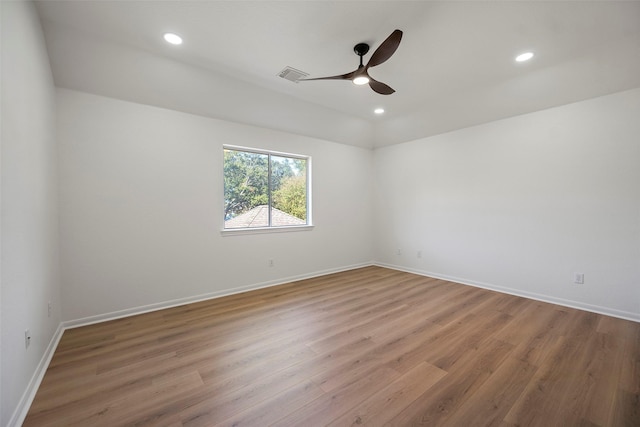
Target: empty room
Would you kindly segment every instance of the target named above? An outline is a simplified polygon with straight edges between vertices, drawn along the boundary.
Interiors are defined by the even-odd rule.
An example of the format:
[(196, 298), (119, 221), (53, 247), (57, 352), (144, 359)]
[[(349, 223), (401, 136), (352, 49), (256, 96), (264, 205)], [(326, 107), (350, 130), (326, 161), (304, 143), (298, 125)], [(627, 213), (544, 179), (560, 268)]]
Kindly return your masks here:
[(1, 0), (0, 426), (19, 426), (640, 426), (640, 1), (61, 1)]

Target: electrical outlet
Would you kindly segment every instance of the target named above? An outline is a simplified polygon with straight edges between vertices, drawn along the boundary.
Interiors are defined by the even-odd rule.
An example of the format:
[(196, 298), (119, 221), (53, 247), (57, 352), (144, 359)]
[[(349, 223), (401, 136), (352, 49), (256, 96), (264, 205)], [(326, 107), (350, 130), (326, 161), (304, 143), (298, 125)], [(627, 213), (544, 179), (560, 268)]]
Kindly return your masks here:
[(269, 259), (268, 264), (269, 267), (274, 267), (275, 264), (273, 259)]
[(29, 329), (25, 330), (25, 349), (27, 349), (30, 345), (31, 339), (31, 335)]
[(396, 251), (396, 255), (400, 256), (401, 254), (402, 256), (402, 251), (401, 249), (397, 249)]
[(575, 274), (574, 272), (574, 283), (577, 284), (584, 284), (584, 273), (580, 273), (576, 272)]

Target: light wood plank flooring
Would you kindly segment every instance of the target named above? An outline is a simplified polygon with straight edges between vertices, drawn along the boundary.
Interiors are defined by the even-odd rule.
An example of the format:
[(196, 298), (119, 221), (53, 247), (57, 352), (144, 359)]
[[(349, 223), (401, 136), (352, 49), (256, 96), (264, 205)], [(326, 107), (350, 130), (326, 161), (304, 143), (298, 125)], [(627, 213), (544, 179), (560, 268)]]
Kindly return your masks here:
[(323, 426), (378, 425), (403, 426), (640, 426), (640, 324), (632, 322), (378, 267), (359, 269), (65, 331), (26, 419), (25, 426)]

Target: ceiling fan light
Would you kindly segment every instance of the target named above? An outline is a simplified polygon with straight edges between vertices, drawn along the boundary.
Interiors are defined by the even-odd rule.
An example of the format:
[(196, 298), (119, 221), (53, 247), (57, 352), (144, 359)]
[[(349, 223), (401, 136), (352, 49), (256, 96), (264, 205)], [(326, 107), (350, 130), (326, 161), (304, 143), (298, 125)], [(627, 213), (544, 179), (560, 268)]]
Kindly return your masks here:
[(358, 76), (353, 79), (353, 83), (357, 85), (364, 85), (368, 83), (370, 81), (368, 77), (364, 76)]
[(178, 35), (174, 33), (165, 33), (163, 36), (164, 40), (169, 43), (175, 45), (179, 45), (183, 42), (182, 38)]

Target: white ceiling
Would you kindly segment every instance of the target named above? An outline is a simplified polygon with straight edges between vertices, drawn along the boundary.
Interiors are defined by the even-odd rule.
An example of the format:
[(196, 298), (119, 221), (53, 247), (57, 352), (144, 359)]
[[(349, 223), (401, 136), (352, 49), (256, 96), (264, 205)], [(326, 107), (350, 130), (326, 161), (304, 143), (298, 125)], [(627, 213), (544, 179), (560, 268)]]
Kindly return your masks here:
[[(61, 1), (49, 0), (36, 3), (44, 29), (56, 85), (202, 115), (279, 129), (365, 147), (389, 145), (640, 86), (640, 1), (445, 1)], [(346, 73), (357, 68), (358, 58), (353, 52), (354, 44), (367, 41), (372, 47), (364, 61), (396, 27), (405, 33), (399, 48), (390, 60), (370, 70), (372, 76), (397, 90), (387, 97), (345, 81), (321, 81), (293, 83), (276, 76), (287, 65), (316, 77)], [(165, 31), (174, 31), (184, 38), (183, 46), (170, 46), (161, 39)], [(516, 64), (513, 57), (529, 49), (537, 55), (528, 63)], [(384, 116), (374, 116), (373, 109), (380, 106), (386, 109)]]

